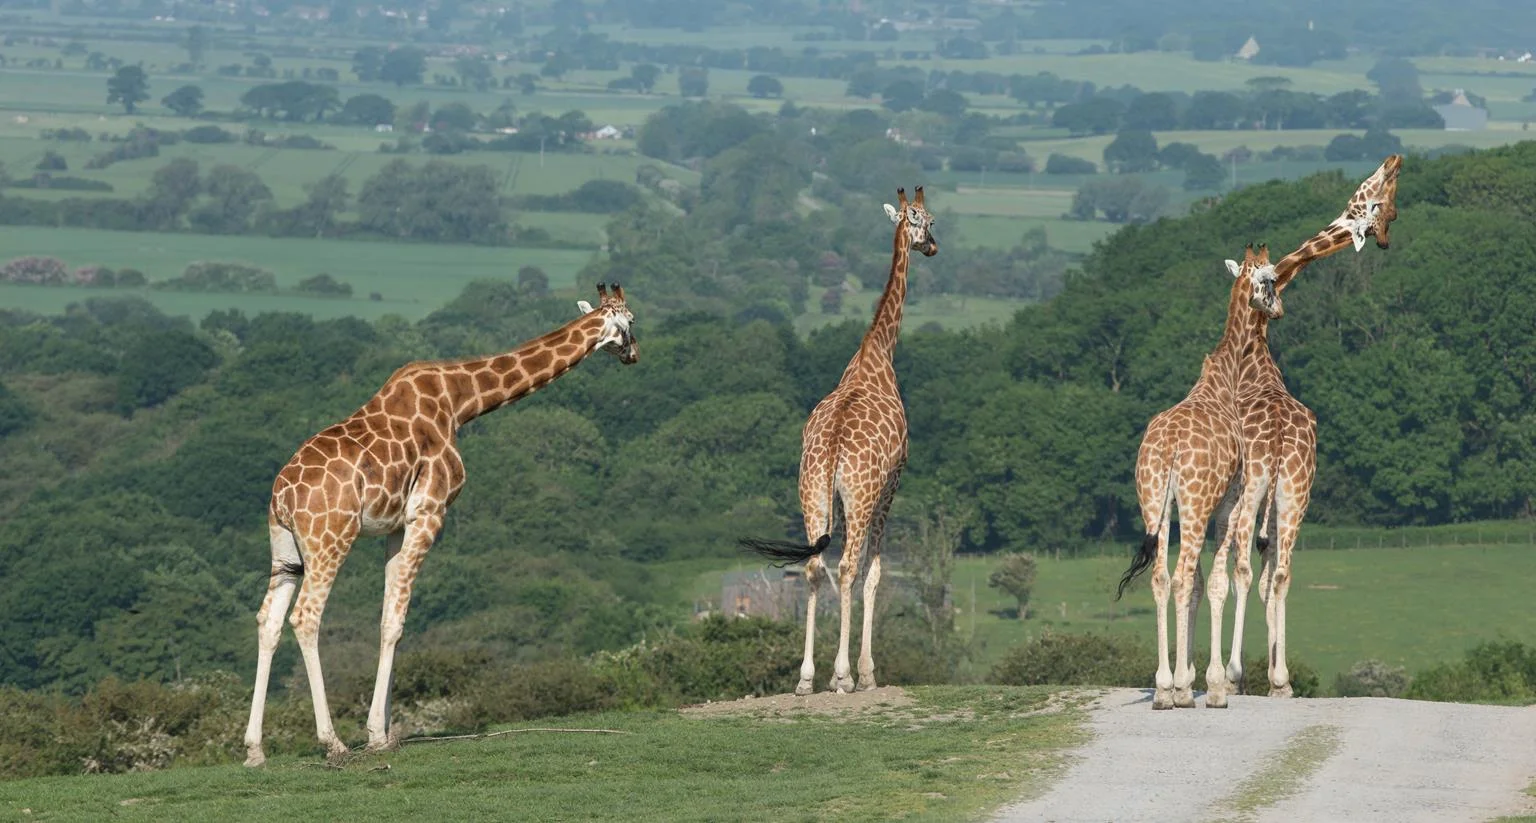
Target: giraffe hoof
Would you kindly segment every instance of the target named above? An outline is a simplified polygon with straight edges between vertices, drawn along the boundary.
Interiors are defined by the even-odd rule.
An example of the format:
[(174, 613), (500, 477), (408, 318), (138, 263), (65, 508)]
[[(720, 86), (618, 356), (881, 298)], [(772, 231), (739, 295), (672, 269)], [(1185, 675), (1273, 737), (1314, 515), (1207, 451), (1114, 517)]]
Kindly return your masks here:
[(1154, 695), (1152, 706), (1153, 710), (1169, 710), (1174, 708), (1174, 704), (1171, 690), (1157, 690)]
[(811, 681), (805, 680), (797, 684), (794, 692), (796, 696), (808, 696), (814, 693), (814, 687)]
[(1228, 699), (1226, 693), (1220, 693), (1208, 692), (1205, 697), (1205, 707), (1212, 709), (1224, 709), (1228, 707)]
[(861, 692), (874, 690), (877, 686), (873, 676), (866, 678), (861, 678), (856, 685), (856, 690)]
[(1192, 689), (1185, 689), (1181, 690), (1176, 690), (1173, 699), (1174, 706), (1178, 708), (1194, 708), (1196, 704)]
[(841, 678), (834, 678), (830, 685), (831, 690), (839, 694), (845, 694), (852, 693), (855, 689), (855, 685), (852, 677), (845, 677)]
[(329, 745), (326, 758), (327, 764), (334, 766), (344, 765), (350, 758), (353, 753), (344, 745), (338, 741)]
[(243, 765), (252, 768), (263, 766), (266, 761), (264, 753), (260, 748), (257, 748), (248, 750), (248, 755)]
[(1276, 687), (1272, 686), (1268, 695), (1273, 698), (1293, 698), (1293, 690), (1291, 684), (1288, 683), (1281, 687)]

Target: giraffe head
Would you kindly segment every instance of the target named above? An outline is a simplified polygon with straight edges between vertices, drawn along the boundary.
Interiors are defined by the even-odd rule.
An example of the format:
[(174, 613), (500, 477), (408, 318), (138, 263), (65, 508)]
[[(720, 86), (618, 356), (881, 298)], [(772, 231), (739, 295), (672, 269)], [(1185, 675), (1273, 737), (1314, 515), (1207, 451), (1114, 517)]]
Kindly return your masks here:
[(1386, 249), (1390, 246), (1389, 226), (1397, 216), (1395, 201), (1398, 177), (1403, 159), (1401, 155), (1394, 154), (1389, 156), (1373, 174), (1363, 182), (1352, 197), (1343, 217), (1350, 230), (1354, 248), (1357, 252), (1363, 247), (1366, 237), (1373, 236), (1379, 248)]
[(1234, 289), (1246, 291), (1249, 307), (1271, 319), (1283, 317), (1284, 309), (1276, 283), (1276, 268), (1270, 261), (1267, 245), (1259, 245), (1256, 251), (1252, 243), (1246, 247), (1244, 260), (1240, 263), (1230, 259), (1224, 262), (1235, 279)]
[(618, 357), (623, 364), (630, 365), (638, 361), (638, 352), (634, 331), (634, 316), (627, 306), (622, 286), (617, 283), (612, 284), (612, 293), (603, 282), (596, 286), (600, 299), (596, 308), (583, 299), (577, 302), (578, 309), (585, 315), (595, 314), (602, 316), (603, 324), (596, 347)]
[(924, 194), (923, 187), (919, 186), (916, 190), (915, 198), (909, 203), (906, 197), (904, 188), (898, 188), (899, 208), (885, 203), (884, 208), (890, 220), (905, 232), (910, 250), (916, 250), (929, 257), (934, 256), (938, 250), (938, 244), (931, 231), (934, 220), (924, 207)]

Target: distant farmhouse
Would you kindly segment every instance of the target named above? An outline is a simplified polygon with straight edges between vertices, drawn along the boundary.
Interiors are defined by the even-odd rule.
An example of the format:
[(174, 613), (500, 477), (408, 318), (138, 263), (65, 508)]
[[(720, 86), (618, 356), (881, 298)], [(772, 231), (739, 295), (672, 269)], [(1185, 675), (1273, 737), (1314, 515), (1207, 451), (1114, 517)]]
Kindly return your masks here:
[(1451, 103), (1432, 107), (1445, 120), (1445, 129), (1449, 131), (1476, 131), (1485, 129), (1488, 121), (1488, 110), (1472, 105), (1462, 89), (1457, 89)]
[(1260, 46), (1255, 37), (1250, 36), (1241, 48), (1234, 55), (1238, 60), (1250, 61), (1260, 53)]

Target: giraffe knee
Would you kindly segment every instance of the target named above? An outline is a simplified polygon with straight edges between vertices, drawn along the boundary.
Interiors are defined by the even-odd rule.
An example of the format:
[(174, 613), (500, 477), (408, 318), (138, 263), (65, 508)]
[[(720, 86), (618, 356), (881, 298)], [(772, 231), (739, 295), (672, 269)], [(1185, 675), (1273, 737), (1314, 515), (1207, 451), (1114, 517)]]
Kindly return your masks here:
[(307, 609), (300, 609), (296, 608), (290, 616), (289, 621), (293, 628), (295, 635), (302, 644), (317, 637), (319, 632), (320, 624), (319, 615), (310, 613)]

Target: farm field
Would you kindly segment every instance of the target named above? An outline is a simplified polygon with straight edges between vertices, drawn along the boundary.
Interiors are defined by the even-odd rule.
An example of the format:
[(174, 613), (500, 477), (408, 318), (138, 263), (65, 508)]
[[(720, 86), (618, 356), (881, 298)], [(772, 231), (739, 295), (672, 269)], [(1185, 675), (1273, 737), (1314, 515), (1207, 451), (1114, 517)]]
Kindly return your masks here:
[[(902, 329), (906, 334), (932, 322), (944, 328), (950, 330), (994, 323), (1005, 323), (1028, 302), (1018, 299), (955, 295), (931, 295), (915, 301), (909, 299), (904, 309)], [(814, 305), (807, 313), (796, 318), (795, 325), (798, 332), (807, 333), (815, 329), (851, 320), (867, 327), (872, 317), (874, 306), (881, 293), (875, 290), (861, 290), (845, 295), (841, 313), (836, 315), (822, 314)]]
[[(59, 313), (68, 305), (95, 296), (133, 294), (145, 297), (165, 312), (199, 317), (214, 309), (239, 308), (251, 314), (263, 311), (302, 311), (319, 317), (356, 316), (371, 318), (394, 313), (416, 320), (455, 297), (466, 284), (476, 279), (510, 279), (522, 265), (538, 266), (548, 274), (553, 288), (567, 288), (593, 253), (584, 251), (432, 244), (407, 244), (363, 241), (117, 232), (99, 230), (0, 227), (0, 260), (27, 255), (57, 256), (72, 268), (88, 265), (141, 269), (151, 281), (177, 277), (189, 263), (201, 260), (248, 263), (275, 273), (280, 288), (291, 288), (304, 279), (323, 272), (353, 286), (354, 298), (343, 299), (293, 295), (208, 294), (137, 289), (102, 290), (0, 284), (0, 306), (49, 313)], [(380, 292), (382, 301), (368, 300), (369, 292)]]
[(849, 817), (927, 821), (964, 820), (1023, 795), (1037, 795), (1058, 772), (1065, 751), (1083, 740), (1078, 710), (1031, 714), (1051, 701), (1050, 689), (926, 687), (910, 689), (911, 704), (878, 704), (859, 714), (769, 716), (633, 712), (544, 720), (539, 727), (605, 729), (618, 734), (517, 733), (486, 740), (410, 745), (390, 754), (358, 757), (341, 769), (327, 769), (314, 758), (276, 757), (260, 770), (231, 765), (102, 776), (44, 778), (0, 783), (0, 808), (9, 816), (43, 820), (214, 820), (327, 819), (362, 816), (375, 821), (417, 820), (426, 815), (456, 819), (683, 821), (719, 820), (726, 808), (732, 821), (824, 820)]

